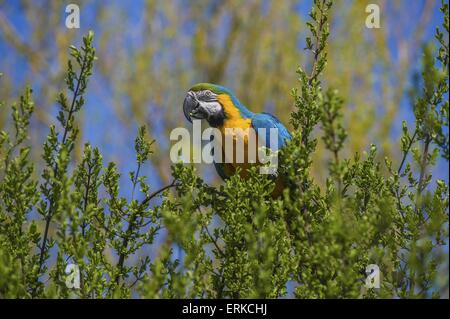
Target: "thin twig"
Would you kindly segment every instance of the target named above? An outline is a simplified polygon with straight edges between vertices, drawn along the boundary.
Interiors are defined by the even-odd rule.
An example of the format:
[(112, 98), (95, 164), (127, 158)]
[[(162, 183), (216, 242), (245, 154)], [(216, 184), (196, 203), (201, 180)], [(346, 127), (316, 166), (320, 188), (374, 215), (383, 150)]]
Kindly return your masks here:
[[(65, 144), (67, 136), (69, 130), (67, 125), (69, 124), (74, 112), (75, 103), (78, 97), (79, 90), (82, 76), (85, 70), (87, 55), (87, 53), (85, 53), (79, 75), (77, 81), (77, 85), (73, 95), (71, 105), (65, 127), (64, 128), (64, 132), (62, 140), (61, 145)], [(48, 233), (51, 220), (53, 216), (53, 211), (55, 203), (54, 203), (53, 196), (50, 200), (48, 215), (45, 217), (45, 221), (46, 221), (44, 234), (42, 244), (40, 250), (39, 264), (38, 269), (39, 274), (42, 268), (44, 261), (44, 256), (46, 249), (46, 245), (48, 238)], [(58, 173), (58, 166), (56, 163), (53, 172), (53, 176), (56, 177)]]
[(397, 172), (399, 175), (401, 171), (405, 162), (410, 149), (415, 141), (415, 137), (417, 136), (418, 132), (417, 128), (414, 133), (412, 139), (411, 137), (410, 142), (407, 148), (404, 152), (402, 160)]
[[(117, 265), (119, 271), (115, 279), (117, 284), (118, 284), (122, 273), (125, 260), (126, 254), (125, 250), (127, 249), (130, 237), (133, 231), (135, 220), (136, 222), (137, 215), (133, 214), (128, 222), (128, 227), (122, 241), (122, 247)], [(149, 203), (149, 201), (165, 190), (178, 185), (174, 180), (172, 183), (148, 195), (141, 203), (138, 208), (138, 212), (143, 210), (145, 206)], [(139, 171), (139, 165), (137, 169)]]
[(217, 239), (214, 239), (213, 237), (206, 226), (203, 226), (203, 227), (205, 230), (207, 234), (218, 251), (222, 258), (226, 256), (225, 255), (224, 253), (218, 245), (217, 243)]
[(152, 199), (164, 191), (173, 187), (177, 187), (181, 185), (179, 184), (177, 184), (174, 179), (170, 184), (165, 186), (158, 190), (146, 196), (146, 198), (141, 202), (140, 207), (144, 206)]

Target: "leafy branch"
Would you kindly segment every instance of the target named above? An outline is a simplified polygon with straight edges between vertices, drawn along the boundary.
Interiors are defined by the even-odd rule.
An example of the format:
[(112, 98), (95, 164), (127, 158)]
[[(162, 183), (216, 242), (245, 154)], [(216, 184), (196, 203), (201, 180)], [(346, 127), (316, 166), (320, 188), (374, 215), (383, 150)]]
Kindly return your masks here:
[(40, 248), (38, 268), (39, 274), (43, 269), (44, 263), (48, 255), (49, 248), (47, 244), (50, 224), (54, 216), (58, 213), (61, 187), (61, 182), (66, 172), (70, 154), (73, 149), (78, 132), (78, 128), (74, 124), (75, 119), (74, 116), (82, 107), (85, 104), (84, 95), (89, 77), (92, 75), (93, 63), (95, 59), (95, 50), (93, 47), (93, 32), (89, 32), (87, 36), (83, 38), (83, 45), (81, 51), (72, 45), (70, 54), (77, 63), (80, 69), (78, 75), (75, 73), (71, 59), (68, 63), (68, 71), (66, 79), (66, 83), (69, 89), (72, 93), (72, 99), (69, 105), (66, 95), (61, 92), (58, 97), (58, 102), (60, 109), (57, 118), (63, 130), (61, 141), (58, 141), (55, 125), (50, 128), (50, 133), (44, 146), (44, 154), (43, 156), (47, 166), (43, 173), (44, 184), (41, 186), (41, 190), (46, 199), (41, 201), (41, 204), (38, 210), (43, 217), (45, 222), (45, 228)]

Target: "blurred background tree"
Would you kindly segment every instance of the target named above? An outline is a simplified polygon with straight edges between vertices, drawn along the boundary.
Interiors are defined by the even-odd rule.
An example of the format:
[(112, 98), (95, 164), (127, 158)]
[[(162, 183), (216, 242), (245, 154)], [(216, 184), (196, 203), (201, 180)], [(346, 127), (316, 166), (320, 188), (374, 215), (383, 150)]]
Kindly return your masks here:
[[(156, 188), (171, 181), (170, 163), (168, 159), (170, 145), (169, 132), (177, 126), (188, 126), (180, 107), (186, 92), (196, 82), (215, 82), (233, 89), (242, 102), (254, 111), (268, 111), (275, 114), (287, 125), (294, 105), (288, 91), (298, 83), (292, 66), (303, 65), (311, 67), (312, 55), (304, 50), (305, 24), (312, 1), (277, 1), (197, 0), (112, 2), (80, 1), (81, 29), (67, 29), (64, 24), (66, 3), (51, 1), (0, 1), (0, 71), (4, 74), (0, 81), (0, 94), (9, 106), (26, 84), (32, 83), (35, 102), (35, 114), (30, 123), (30, 145), (42, 145), (48, 132), (48, 126), (55, 123), (57, 93), (63, 88), (69, 44), (77, 42), (91, 29), (96, 32), (95, 45), (99, 58), (86, 97), (86, 104), (77, 120), (81, 135), (73, 153), (78, 162), (82, 156), (82, 147), (86, 141), (101, 147), (105, 162), (115, 161), (120, 172), (134, 170), (134, 148), (131, 144), (138, 126), (147, 125), (155, 142), (150, 162), (144, 173)], [(377, 144), (379, 160), (387, 156), (400, 161), (402, 155), (396, 146), (402, 133), (401, 120), (405, 119), (413, 126), (414, 116), (408, 94), (415, 87), (412, 79), (420, 70), (422, 44), (433, 39), (436, 26), (443, 24), (438, 1), (377, 0), (351, 1), (340, 0), (335, 3), (330, 17), (331, 33), (328, 45), (328, 64), (323, 77), (324, 86), (338, 88), (345, 103), (343, 119), (349, 137), (342, 151), (345, 158), (363, 150), (371, 143)], [(312, 174), (318, 183), (324, 185), (330, 154), (326, 152), (322, 140), (318, 138), (319, 144), (313, 159)], [(366, 29), (366, 7), (371, 2), (381, 7), (381, 29)], [(210, 183), (220, 183), (213, 167), (200, 166), (202, 176)], [(448, 181), (448, 169), (443, 169), (447, 163), (440, 160), (435, 177)], [(0, 128), (9, 127), (7, 112), (0, 112)], [(38, 148), (32, 148), (38, 152), (31, 154), (38, 165), (44, 165)], [(124, 177), (121, 192), (128, 194), (130, 186)]]
[[(174, 127), (187, 125), (180, 109), (185, 92), (193, 83), (202, 82), (220, 83), (233, 89), (239, 98), (254, 111), (266, 110), (274, 113), (286, 124), (293, 105), (288, 98), (288, 91), (295, 85), (296, 75), (292, 71), (292, 65), (307, 64), (311, 58), (303, 51), (304, 23), (311, 1), (165, 1), (137, 1), (130, 4), (115, 0), (104, 5), (97, 1), (80, 1), (81, 29), (67, 29), (64, 24), (65, 16), (65, 3), (49, 1), (0, 1), (0, 68), (4, 74), (0, 88), (1, 95), (12, 99), (25, 84), (33, 82), (37, 107), (31, 143), (41, 143), (52, 120), (56, 93), (62, 88), (67, 47), (90, 29), (98, 34), (96, 46), (100, 57), (91, 87), (84, 118), (80, 123), (84, 135), (75, 153), (79, 158), (84, 140), (105, 145), (105, 158), (118, 161), (122, 167), (130, 167), (124, 159), (134, 152), (127, 142), (132, 139), (138, 125), (148, 124), (156, 141), (156, 153), (152, 160), (152, 176), (162, 184), (170, 179), (169, 164), (166, 160), (169, 146), (168, 134)], [(438, 11), (439, 3), (433, 0), (415, 1), (338, 1), (332, 12), (329, 63), (325, 76), (328, 85), (339, 88), (349, 108), (344, 115), (350, 138), (345, 151), (349, 154), (361, 150), (369, 139), (380, 147), (381, 155), (397, 155), (391, 145), (401, 130), (399, 119), (412, 114), (406, 103), (405, 89), (409, 87), (412, 74), (418, 71), (421, 43), (433, 36), (434, 29), (441, 21)], [(381, 29), (366, 29), (366, 5), (374, 2), (381, 7)], [(314, 162), (314, 174), (319, 178), (328, 160), (320, 144)], [(217, 178), (213, 171), (206, 168), (209, 181)], [(0, 124), (5, 121), (5, 114), (0, 114)]]

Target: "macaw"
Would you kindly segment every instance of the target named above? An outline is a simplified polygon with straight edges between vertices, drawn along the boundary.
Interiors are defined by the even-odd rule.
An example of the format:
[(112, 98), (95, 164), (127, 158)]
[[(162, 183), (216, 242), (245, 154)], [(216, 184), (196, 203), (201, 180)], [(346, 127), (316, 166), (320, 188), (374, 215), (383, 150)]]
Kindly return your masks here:
[[(271, 149), (269, 136), (270, 128), (276, 128), (278, 136), (278, 149), (281, 149), (292, 136), (278, 118), (268, 113), (253, 113), (245, 107), (229, 89), (219, 85), (207, 83), (200, 83), (195, 85), (188, 91), (183, 104), (183, 110), (186, 118), (192, 123), (192, 119), (205, 119), (211, 127), (219, 129), (223, 137), (227, 134), (226, 128), (254, 129), (257, 139), (261, 138), (258, 134), (258, 128), (266, 128), (266, 136), (262, 140), (266, 147)], [(218, 175), (224, 180), (235, 174), (237, 167), (241, 167), (240, 176), (244, 179), (248, 177), (248, 170), (250, 164), (246, 157), (243, 163), (237, 163), (234, 160), (230, 163), (214, 163)], [(275, 178), (275, 188), (272, 194), (275, 197), (280, 195), (284, 187), (281, 177), (277, 175)], [(245, 147), (247, 147), (248, 136), (243, 136)], [(247, 148), (243, 148), (247, 152)]]

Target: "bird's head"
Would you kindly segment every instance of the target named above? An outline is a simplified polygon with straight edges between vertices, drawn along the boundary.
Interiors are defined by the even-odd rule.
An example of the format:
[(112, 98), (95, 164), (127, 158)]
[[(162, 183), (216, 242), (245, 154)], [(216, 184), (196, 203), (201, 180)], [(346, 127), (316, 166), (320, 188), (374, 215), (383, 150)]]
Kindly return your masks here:
[(223, 86), (207, 83), (200, 83), (195, 85), (188, 91), (183, 104), (183, 110), (186, 117), (191, 123), (193, 119), (206, 119), (210, 126), (215, 127), (221, 126), (227, 114), (225, 103), (225, 101), (237, 100), (231, 92)]

